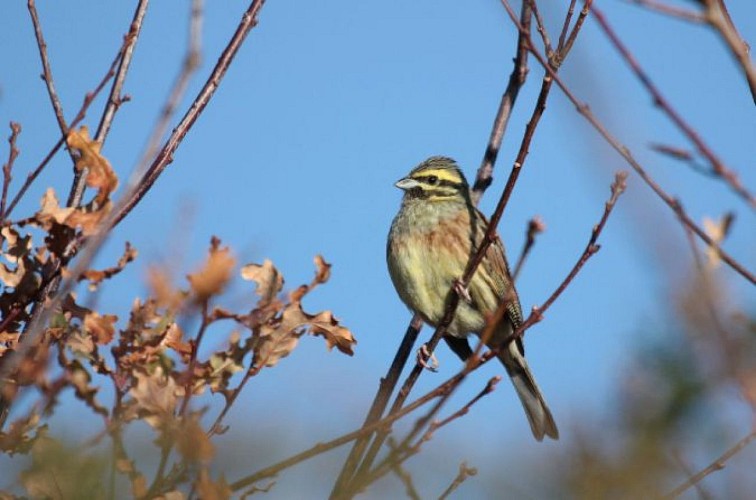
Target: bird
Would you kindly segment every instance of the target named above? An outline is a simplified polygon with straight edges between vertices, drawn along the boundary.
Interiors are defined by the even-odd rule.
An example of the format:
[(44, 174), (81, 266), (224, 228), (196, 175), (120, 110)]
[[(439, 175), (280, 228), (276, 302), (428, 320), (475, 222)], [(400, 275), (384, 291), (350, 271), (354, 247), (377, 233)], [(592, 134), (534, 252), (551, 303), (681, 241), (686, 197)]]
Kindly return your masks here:
[[(443, 319), (450, 289), (458, 286), (469, 262), (483, 240), (489, 222), (471, 201), (469, 184), (455, 160), (442, 156), (434, 156), (423, 161), (394, 185), (404, 191), (400, 208), (391, 225), (387, 241), (387, 265), (392, 282), (400, 298), (412, 312), (421, 316), (425, 323), (436, 328)], [(497, 235), (473, 275), (460, 301), (453, 319), (447, 329), (444, 339), (454, 353), (464, 361), (473, 354), (466, 336), (471, 333), (480, 337), (486, 326), (487, 318), (492, 316), (504, 300), (508, 300), (504, 313), (486, 344), (489, 349), (501, 348), (497, 356), (507, 372), (525, 411), (533, 435), (539, 442), (546, 436), (556, 440), (560, 436), (553, 416), (525, 360), (523, 343), (521, 337), (505, 346), (500, 346), (523, 322), (522, 310), (509, 269), (503, 244)]]

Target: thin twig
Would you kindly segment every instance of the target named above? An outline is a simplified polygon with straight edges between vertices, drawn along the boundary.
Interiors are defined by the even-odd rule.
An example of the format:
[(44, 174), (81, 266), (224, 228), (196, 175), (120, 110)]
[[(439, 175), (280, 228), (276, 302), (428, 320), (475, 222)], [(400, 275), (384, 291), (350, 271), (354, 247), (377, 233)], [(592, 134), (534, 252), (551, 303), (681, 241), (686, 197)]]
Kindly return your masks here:
[(706, 22), (705, 16), (701, 12), (669, 5), (655, 0), (626, 0), (637, 5), (662, 14), (685, 21), (696, 23), (702, 23)]
[[(528, 45), (531, 52), (541, 65), (549, 73), (565, 95), (573, 104), (577, 110), (594, 128), (622, 157), (665, 204), (675, 213), (682, 223), (691, 228), (702, 241), (718, 250), (723, 261), (731, 268), (750, 282), (756, 285), (756, 276), (726, 252), (701, 228), (695, 223), (685, 211), (677, 200), (665, 192), (651, 177), (634, 157), (628, 148), (612, 135), (590, 110), (589, 106), (578, 99), (564, 82), (550, 66), (546, 58), (533, 46), (532, 42)], [(520, 29), (524, 30), (511, 9), (507, 0), (501, 0), (505, 5), (511, 20)]]
[(480, 392), (458, 410), (443, 420), (436, 422), (432, 422), (426, 431), (413, 443), (412, 442), (422, 430), (440, 410), (446, 402), (455, 388), (459, 386), (466, 376), (471, 370), (466, 366), (458, 375), (453, 383), (442, 384), (443, 390), (440, 397), (429, 412), (418, 420), (409, 434), (404, 438), (400, 444), (392, 446), (391, 452), (372, 470), (357, 474), (355, 478), (348, 486), (348, 490), (339, 492), (339, 497), (351, 498), (368, 486), (393, 470), (395, 466), (400, 465), (411, 457), (419, 453), (423, 444), (432, 439), (434, 432), (467, 414), (470, 410), (481, 398), (493, 392), (501, 377), (493, 377)]
[(248, 34), (257, 24), (257, 16), (265, 0), (253, 0), (245, 12), (235, 32), (219, 58), (209, 77), (183, 117), (163, 146), (145, 173), (134, 187), (133, 191), (124, 196), (124, 200), (118, 208), (114, 210), (113, 225), (117, 225), (139, 202), (146, 194), (154, 183), (173, 160), (173, 155), (187, 134), (212, 98), (230, 65)]
[[(691, 477), (694, 473), (683, 459), (681, 455), (676, 451), (672, 453), (674, 459), (686, 475)], [(714, 497), (707, 491), (703, 487), (699, 482), (694, 485), (697, 492), (699, 496), (702, 500), (713, 500)]]
[(542, 39), (546, 53), (551, 57), (554, 51), (547, 31), (545, 25), (544, 21), (538, 8), (536, 0), (527, 0), (533, 12), (534, 16), (536, 20), (537, 30)]
[[(600, 247), (597, 243), (599, 237), (617, 201), (626, 188), (626, 183), (628, 174), (624, 171), (620, 171), (615, 174), (615, 179), (611, 186), (611, 195), (609, 199), (605, 204), (604, 212), (599, 222), (592, 230), (591, 236), (582, 254), (566, 278), (545, 302), (540, 306), (534, 306), (529, 316), (520, 326), (517, 330), (510, 335), (510, 340), (521, 337), (526, 329), (538, 322), (543, 318), (543, 314), (559, 297), (577, 275), (585, 264), (593, 255), (599, 251)], [(507, 340), (503, 345), (509, 345)]]
[(447, 489), (439, 496), (439, 500), (445, 500), (452, 493), (468, 478), (477, 475), (478, 472), (476, 468), (472, 467), (468, 467), (466, 462), (464, 461), (459, 465), (459, 470), (457, 475)]
[(529, 220), (526, 232), (526, 239), (519, 257), (514, 268), (512, 275), (512, 281), (516, 283), (525, 262), (535, 242), (536, 236), (545, 230), (545, 225), (539, 216), (535, 216)]
[[(408, 326), (407, 330), (385, 377), (381, 379), (377, 393), (365, 419), (363, 427), (369, 426), (380, 419), (386, 408), (404, 367), (408, 361), (412, 348), (416, 341), (423, 324), (422, 319), (416, 314)], [(341, 490), (353, 474), (373, 434), (368, 433), (356, 440), (336, 480), (332, 493)]]
[[(122, 45), (119, 50), (106, 73), (97, 85), (94, 90), (86, 93), (81, 106), (77, 114), (68, 129), (76, 127), (86, 116), (89, 107), (115, 73), (115, 69), (120, 59), (125, 46), (126, 45)], [(6, 217), (9, 215), (24, 195), (31, 185), (64, 144), (66, 139), (66, 136), (61, 136), (45, 157), (40, 163), (27, 177), (24, 183), (9, 205)]]
[[(69, 127), (66, 122), (62, 106), (56, 90), (47, 52), (47, 46), (42, 32), (41, 25), (34, 0), (28, 0), (27, 5), (31, 18), (34, 30), (41, 61), (43, 68), (43, 73), (42, 77), (45, 82), (49, 97), (62, 137), (68, 137)], [(75, 163), (77, 158), (75, 154), (69, 149), (69, 153), (71, 160)]]
[(723, 469), (727, 461), (737, 454), (756, 438), (756, 431), (752, 431), (710, 464), (699, 472), (691, 476), (685, 481), (667, 494), (662, 498), (669, 499), (677, 498), (688, 489), (696, 484), (712, 473)]
[[(106, 139), (116, 113), (127, 98), (121, 95), (122, 90), (130, 65), (149, 2), (149, 0), (140, 0), (135, 10), (129, 30), (125, 36), (117, 58), (118, 66), (112, 86), (96, 132), (94, 140), (103, 145)], [(66, 206), (76, 206), (80, 205), (86, 186), (87, 168), (76, 169)]]
[(134, 181), (139, 181), (150, 162), (154, 159), (156, 154), (180, 103), (185, 95), (192, 77), (199, 67), (201, 60), (201, 39), (203, 19), (203, 0), (192, 0), (187, 49), (180, 69), (161, 111), (158, 119), (148, 140), (135, 170)]
[(565, 48), (566, 39), (569, 29), (574, 11), (576, 0), (571, 0), (568, 9), (560, 34), (557, 47), (557, 51), (561, 52)]
[(751, 95), (756, 105), (756, 67), (751, 60), (749, 52), (749, 48), (747, 44), (738, 32), (730, 16), (726, 6), (723, 0), (703, 0), (706, 6), (705, 16), (708, 23), (718, 32), (725, 43), (730, 50), (733, 56), (739, 63), (743, 71), (750, 89)]
[[(528, 73), (527, 60), (528, 49), (525, 45), (525, 36), (519, 35), (513, 69), (506, 88), (502, 96), (480, 167), (477, 172), (471, 193), (472, 202), (477, 205), (483, 193), (491, 184), (493, 180), (493, 171), (512, 110), (520, 89), (524, 84)], [(522, 26), (529, 30), (531, 22), (532, 11), (528, 2), (523, 2), (520, 20)]]
[(748, 191), (734, 171), (726, 167), (724, 163), (703, 140), (690, 124), (686, 122), (663, 95), (629, 50), (619, 38), (616, 32), (610, 25), (606, 17), (600, 9), (593, 7), (593, 15), (597, 22), (615, 48), (621, 55), (638, 79), (647, 90), (651, 96), (655, 105), (660, 108), (695, 146), (698, 151), (709, 162), (714, 173), (718, 175), (731, 189), (745, 200), (752, 208), (756, 208), (756, 198)]
[(421, 498), (414, 484), (411, 474), (404, 469), (400, 463), (393, 463), (392, 466), (392, 470), (402, 482), (404, 484), (407, 497), (413, 500), (420, 500)]
[(15, 122), (10, 122), (11, 134), (8, 139), (9, 149), (8, 159), (2, 168), (3, 177), (2, 192), (0, 199), (0, 225), (5, 221), (5, 213), (8, 191), (12, 178), (12, 171), (13, 165), (19, 153), (19, 151), (16, 145), (17, 139), (21, 131), (21, 125)]

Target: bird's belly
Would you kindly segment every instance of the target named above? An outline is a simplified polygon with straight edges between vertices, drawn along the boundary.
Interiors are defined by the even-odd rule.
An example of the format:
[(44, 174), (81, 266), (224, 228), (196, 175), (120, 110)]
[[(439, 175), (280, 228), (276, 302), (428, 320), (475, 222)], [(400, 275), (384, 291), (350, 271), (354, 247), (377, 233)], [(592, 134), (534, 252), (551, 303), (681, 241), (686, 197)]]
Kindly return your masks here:
[[(440, 323), (444, 315), (449, 291), (456, 279), (461, 278), (464, 269), (433, 245), (408, 245), (396, 244), (393, 249), (393, 256), (389, 258), (389, 268), (391, 276), (402, 300), (411, 309), (422, 316), (425, 321), (435, 327)], [(481, 331), (485, 323), (483, 316), (461, 299), (453, 321), (449, 327), (448, 333), (455, 336), (463, 336), (470, 332)]]

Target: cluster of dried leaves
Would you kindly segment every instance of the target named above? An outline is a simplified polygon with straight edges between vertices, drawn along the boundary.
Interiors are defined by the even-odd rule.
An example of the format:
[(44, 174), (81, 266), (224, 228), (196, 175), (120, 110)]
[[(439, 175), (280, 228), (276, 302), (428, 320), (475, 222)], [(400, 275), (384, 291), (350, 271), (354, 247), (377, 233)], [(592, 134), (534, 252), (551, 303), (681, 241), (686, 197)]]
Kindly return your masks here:
[[(113, 469), (128, 479), (134, 497), (181, 497), (178, 487), (189, 483), (202, 498), (221, 498), (231, 493), (223, 479), (212, 479), (208, 467), (214, 456), (212, 437), (227, 430), (220, 423), (249, 379), (265, 368), (273, 367), (296, 348), (301, 335), (323, 336), (327, 346), (351, 355), (356, 339), (328, 310), (310, 314), (302, 308), (302, 299), (330, 277), (330, 266), (320, 255), (315, 258), (316, 273), (311, 282), (284, 294), (284, 278), (270, 261), (241, 267), (241, 277), (255, 285), (252, 303), (247, 311), (236, 312), (214, 305), (236, 273), (237, 261), (230, 250), (213, 237), (205, 263), (188, 277), (186, 285), (176, 286), (162, 268), (150, 270), (148, 297), (134, 299), (128, 319), (119, 325), (118, 316), (86, 306), (74, 291), (64, 297), (37, 342), (26, 349), (2, 384), (1, 396), (5, 409), (0, 428), (0, 450), (7, 454), (31, 454), (32, 460), (20, 477), (27, 494), (37, 497), (75, 496), (79, 493), (97, 491), (103, 483), (89, 484), (107, 471), (96, 459), (65, 460), (66, 450), (47, 433), (62, 392), (70, 388), (76, 397), (103, 422), (92, 440), (93, 445), (109, 436), (115, 451)], [(97, 191), (89, 203), (81, 207), (61, 207), (53, 189), (46, 190), (39, 211), (27, 219), (2, 224), (1, 288), (0, 369), (19, 354), (31, 320), (47, 285), (61, 275), (65, 277), (76, 246), (98, 230), (112, 208), (111, 195), (119, 183), (112, 168), (84, 127), (68, 135), (68, 146), (77, 153), (76, 168), (85, 174), (87, 185)], [(121, 439), (126, 424), (144, 420), (157, 433), (155, 442), (163, 458), (157, 472), (141, 470)], [(113, 267), (101, 270), (89, 269), (73, 279), (86, 282), (91, 293), (122, 271), (138, 254), (127, 242), (123, 255)], [(206, 422), (207, 408), (193, 409), (189, 399), (207, 392), (223, 395), (223, 405), (214, 421)], [(200, 348), (205, 331), (221, 322), (227, 323), (228, 337), (224, 345), (216, 350)], [(22, 394), (36, 394), (36, 400), (5, 426), (8, 414)], [(75, 480), (85, 468), (90, 482)], [(185, 329), (199, 323), (196, 335), (188, 335)], [(176, 461), (167, 468), (171, 455)], [(61, 483), (61, 475), (71, 480)]]

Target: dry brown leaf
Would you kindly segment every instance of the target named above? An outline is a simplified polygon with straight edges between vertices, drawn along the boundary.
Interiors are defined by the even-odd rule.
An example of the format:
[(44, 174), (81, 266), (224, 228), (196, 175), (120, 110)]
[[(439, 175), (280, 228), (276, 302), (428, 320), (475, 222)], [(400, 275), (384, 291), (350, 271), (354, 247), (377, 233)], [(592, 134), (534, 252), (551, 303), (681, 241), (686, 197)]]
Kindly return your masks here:
[(242, 278), (248, 281), (254, 281), (257, 285), (255, 293), (260, 296), (262, 302), (270, 302), (283, 288), (284, 281), (282, 276), (269, 259), (265, 259), (262, 265), (252, 263), (244, 266), (241, 270), (241, 274)]
[(93, 211), (88, 211), (83, 208), (61, 207), (53, 189), (48, 187), (41, 201), (41, 209), (35, 214), (34, 219), (36, 223), (46, 230), (50, 231), (54, 224), (64, 225), (71, 228), (80, 228), (85, 235), (90, 235), (96, 233), (102, 221), (110, 211), (112, 207), (112, 203), (108, 201), (101, 203), (98, 209)]
[(5, 286), (15, 288), (22, 282), (26, 272), (26, 266), (23, 260), (19, 260), (15, 269), (10, 269), (4, 264), (0, 262), (0, 281), (2, 281)]
[(327, 263), (322, 256), (318, 254), (315, 256), (314, 260), (316, 267), (316, 273), (315, 282), (319, 284), (323, 284), (327, 282), (330, 277), (331, 268), (331, 264)]
[(184, 420), (178, 431), (176, 440), (179, 453), (188, 461), (192, 463), (200, 462), (205, 463), (209, 462), (215, 454), (215, 449), (209, 437), (202, 428), (195, 418), (189, 418)]
[(202, 468), (199, 473), (199, 477), (195, 483), (195, 487), (198, 497), (204, 500), (224, 500), (231, 497), (232, 491), (223, 477), (219, 478), (217, 481), (213, 481), (210, 476), (207, 468)]
[(185, 293), (175, 287), (170, 276), (164, 267), (154, 266), (150, 266), (147, 276), (148, 285), (151, 291), (150, 294), (156, 301), (158, 306), (168, 309), (170, 311), (175, 311), (179, 309), (185, 298)]
[(67, 138), (67, 143), (69, 147), (80, 151), (80, 156), (76, 162), (76, 168), (80, 171), (86, 168), (88, 171), (86, 179), (87, 186), (94, 188), (98, 190), (96, 197), (99, 206), (106, 202), (111, 194), (118, 187), (118, 180), (109, 162), (101, 153), (102, 146), (99, 142), (95, 141), (90, 138), (88, 129), (85, 125), (76, 130), (71, 130)]
[(118, 318), (114, 315), (107, 315), (102, 316), (95, 311), (86, 315), (84, 322), (84, 330), (91, 335), (97, 344), (108, 344), (113, 338), (115, 330), (114, 325)]
[(202, 302), (215, 295), (221, 292), (231, 277), (233, 268), (236, 262), (228, 247), (219, 248), (220, 241), (213, 238), (208, 258), (202, 269), (197, 272), (188, 276), (195, 298), (198, 302)]
[(158, 428), (164, 423), (171, 420), (176, 406), (179, 389), (172, 377), (165, 375), (162, 368), (158, 366), (152, 373), (148, 374), (135, 370), (133, 374), (137, 381), (137, 385), (130, 390), (131, 395), (137, 403), (137, 411), (144, 416), (144, 420), (154, 428)]
[(331, 311), (322, 311), (310, 319), (311, 328), (313, 335), (322, 335), (325, 339), (329, 350), (335, 346), (339, 351), (349, 355), (353, 355), (352, 346), (356, 344), (357, 342), (349, 329), (340, 326), (338, 320), (332, 315)]
[(41, 200), (41, 209), (36, 213), (34, 217), (38, 224), (48, 231), (54, 223), (63, 225), (67, 219), (75, 209), (71, 207), (60, 207), (58, 199), (53, 188), (48, 188), (43, 196)]

